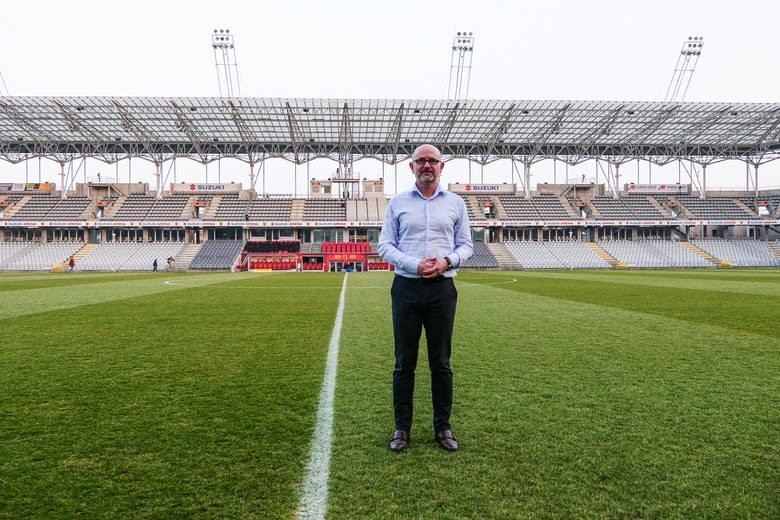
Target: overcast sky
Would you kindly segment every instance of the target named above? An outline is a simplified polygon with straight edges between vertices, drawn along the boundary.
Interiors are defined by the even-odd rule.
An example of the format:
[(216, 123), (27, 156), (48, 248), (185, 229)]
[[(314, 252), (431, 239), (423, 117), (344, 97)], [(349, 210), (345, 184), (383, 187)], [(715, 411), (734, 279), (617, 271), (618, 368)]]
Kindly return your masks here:
[[(469, 95), (473, 99), (663, 100), (683, 42), (689, 36), (704, 36), (704, 48), (684, 100), (727, 102), (780, 102), (780, 29), (780, 3), (775, 0), (657, 0), (650, 2), (600, 0), (590, 1), (446, 1), (292, 0), (268, 2), (136, 0), (132, 2), (26, 0), (2, 3), (3, 29), (0, 33), (0, 89), (13, 96), (217, 96), (219, 92), (211, 35), (213, 29), (228, 28), (234, 35), (242, 96), (257, 97), (376, 98), (447, 98), (452, 39), (457, 31), (473, 31), (475, 41)], [(289, 163), (270, 161), (268, 191), (305, 194), (306, 167), (298, 167), (298, 177)], [(707, 185), (745, 187), (745, 166), (735, 162), (708, 170)], [(676, 182), (678, 166), (662, 169), (644, 164), (625, 167), (628, 181)], [(482, 169), (472, 164), (472, 182), (511, 181), (511, 167), (507, 163)], [(216, 166), (209, 167), (208, 180), (248, 182), (247, 167), (223, 163), (217, 180)], [(130, 170), (120, 164), (119, 180), (151, 181), (151, 166), (136, 160)], [(189, 161), (177, 161), (177, 181), (205, 181), (204, 168)], [(761, 167), (760, 186), (780, 186), (780, 160)], [(454, 161), (445, 174), (445, 181), (468, 181), (466, 161)], [(0, 163), (0, 180), (25, 181), (25, 169)], [(362, 177), (376, 178), (382, 173), (378, 162), (361, 161), (355, 167)], [(552, 161), (533, 168), (533, 182), (552, 182)], [(326, 177), (336, 164), (322, 160), (311, 165), (310, 176)], [(43, 161), (41, 178), (59, 183), (58, 166)], [(568, 175), (595, 178), (595, 162), (571, 170)], [(89, 163), (87, 177), (102, 169), (104, 176), (116, 175), (115, 167)], [(406, 167), (399, 167), (399, 190), (411, 185), (411, 175)], [(26, 170), (31, 183), (38, 180), (37, 161)], [(385, 167), (389, 193), (394, 193), (394, 172)], [(565, 172), (559, 164), (555, 175), (560, 183)]]

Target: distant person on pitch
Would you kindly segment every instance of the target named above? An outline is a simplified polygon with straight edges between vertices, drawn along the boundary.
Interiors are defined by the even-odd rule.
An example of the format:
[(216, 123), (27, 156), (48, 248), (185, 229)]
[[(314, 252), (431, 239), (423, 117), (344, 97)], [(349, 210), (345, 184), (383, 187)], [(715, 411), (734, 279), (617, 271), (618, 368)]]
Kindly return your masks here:
[(75, 265), (75, 261), (73, 256), (71, 256), (68, 261), (69, 271), (70, 272), (72, 272), (74, 269)]
[(155, 258), (152, 265), (153, 268), (152, 269), (153, 272), (157, 272), (158, 270), (158, 263), (156, 258)]
[(434, 438), (442, 448), (451, 452), (460, 449), (451, 429), (450, 419), (453, 397), (453, 376), (450, 364), (452, 337), (458, 292), (453, 281), (457, 270), (473, 253), (467, 208), (462, 198), (443, 189), (439, 182), (444, 165), (439, 149), (426, 143), (415, 150), (410, 165), (416, 181), (413, 189), (399, 194), (389, 202), (377, 248), (382, 258), (395, 266), (395, 275), (391, 290), (395, 360), (393, 376), (393, 393), (395, 429), (389, 450), (399, 452), (407, 449), (412, 425), (415, 372), (422, 329), (425, 329), (431, 378)]

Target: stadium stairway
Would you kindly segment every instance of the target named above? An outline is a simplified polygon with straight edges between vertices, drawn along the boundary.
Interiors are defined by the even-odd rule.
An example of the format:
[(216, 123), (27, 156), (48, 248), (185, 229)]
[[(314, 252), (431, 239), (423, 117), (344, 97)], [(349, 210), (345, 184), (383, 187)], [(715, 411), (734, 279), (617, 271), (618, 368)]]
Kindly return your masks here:
[(172, 269), (174, 271), (186, 271), (194, 258), (202, 247), (202, 244), (184, 244), (178, 251), (174, 259), (174, 263)]
[(587, 199), (585, 209), (589, 217), (595, 219), (602, 219), (602, 214), (589, 199), (588, 201)]
[(295, 221), (299, 221), (303, 220), (303, 216), (305, 203), (305, 200), (301, 199), (293, 199), (292, 204), (290, 216), (290, 220)]
[(76, 265), (85, 258), (97, 248), (98, 244), (91, 243), (87, 244), (84, 244), (82, 248), (77, 251), (73, 256), (76, 263)]
[(572, 203), (563, 196), (557, 196), (563, 207), (566, 211), (569, 216), (569, 218), (576, 219), (580, 218), (579, 212), (572, 204)]
[(84, 220), (89, 220), (94, 218), (96, 214), (98, 200), (94, 199), (96, 200), (91, 200), (79, 216), (79, 219)]
[(118, 212), (127, 198), (126, 196), (122, 195), (113, 202), (105, 211), (103, 217), (104, 220), (111, 220)]
[(611, 255), (605, 250), (597, 243), (593, 242), (584, 242), (585, 246), (589, 248), (592, 251), (599, 257), (611, 265), (613, 269), (618, 269), (625, 268), (624, 263), (619, 261)]
[(654, 207), (662, 214), (671, 219), (675, 218), (673, 211), (667, 206), (661, 204), (656, 198), (651, 196), (646, 198), (651, 204)]
[(493, 242), (495, 243), (486, 243), (487, 247), (499, 263), (499, 269), (504, 270), (521, 270), (522, 266), (508, 249), (504, 243)]
[(733, 202), (745, 212), (749, 214), (757, 217), (756, 212), (757, 211), (750, 207), (741, 200), (738, 198), (732, 198)]
[(719, 259), (715, 257), (693, 244), (689, 242), (679, 242), (682, 246), (690, 250), (709, 261), (718, 266), (722, 266), (723, 262)]
[(493, 201), (495, 206), (497, 217), (500, 220), (508, 220), (507, 212), (504, 206), (499, 197), (493, 197)]
[(206, 207), (203, 212), (203, 218), (209, 220), (213, 219), (216, 214), (222, 198), (220, 195), (214, 195)]
[(467, 204), (471, 207), (471, 212), (475, 217), (476, 220), (482, 220), (485, 218), (484, 215), (483, 210), (476, 198), (469, 196), (467, 199)]
[(32, 195), (25, 195), (8, 209), (6, 209), (4, 217), (6, 219), (10, 219), (14, 217), (22, 208), (27, 202), (32, 199)]
[(191, 195), (188, 199), (185, 205), (179, 218), (184, 219), (190, 219), (194, 217), (195, 211), (195, 202), (197, 197)]
[(691, 220), (696, 218), (691, 211), (690, 211), (675, 198), (677, 197), (673, 197), (669, 196), (670, 200), (672, 200), (677, 204), (676, 209), (677, 207), (675, 218), (686, 219)]
[(771, 240), (767, 242), (767, 247), (770, 252), (775, 258), (779, 263), (780, 261), (780, 245), (777, 244), (779, 243), (773, 240)]

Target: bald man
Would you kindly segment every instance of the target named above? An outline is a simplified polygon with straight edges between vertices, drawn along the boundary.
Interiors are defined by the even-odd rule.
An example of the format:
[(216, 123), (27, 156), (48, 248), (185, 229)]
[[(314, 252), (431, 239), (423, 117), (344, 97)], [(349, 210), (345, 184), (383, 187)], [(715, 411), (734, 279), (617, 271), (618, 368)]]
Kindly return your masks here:
[(416, 149), (409, 164), (415, 179), (415, 187), (394, 197), (388, 205), (378, 246), (379, 254), (396, 268), (391, 292), (395, 357), (393, 377), (393, 393), (395, 428), (389, 448), (396, 453), (405, 450), (409, 444), (412, 423), (414, 383), (421, 332), (425, 329), (431, 380), (434, 437), (440, 446), (447, 451), (456, 451), (460, 448), (452, 432), (450, 421), (453, 396), (453, 376), (450, 364), (453, 328), (458, 294), (454, 282), (457, 270), (473, 251), (468, 214), (463, 198), (442, 189), (440, 179), (444, 167), (439, 150), (434, 145), (424, 144)]

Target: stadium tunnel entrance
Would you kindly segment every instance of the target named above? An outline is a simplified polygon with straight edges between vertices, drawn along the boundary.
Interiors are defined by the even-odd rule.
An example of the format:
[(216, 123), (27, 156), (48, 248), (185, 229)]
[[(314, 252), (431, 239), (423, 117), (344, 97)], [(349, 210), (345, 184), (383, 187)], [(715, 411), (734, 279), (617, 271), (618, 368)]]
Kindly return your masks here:
[(363, 272), (363, 262), (358, 260), (352, 261), (339, 261), (338, 260), (329, 262), (329, 272)]

